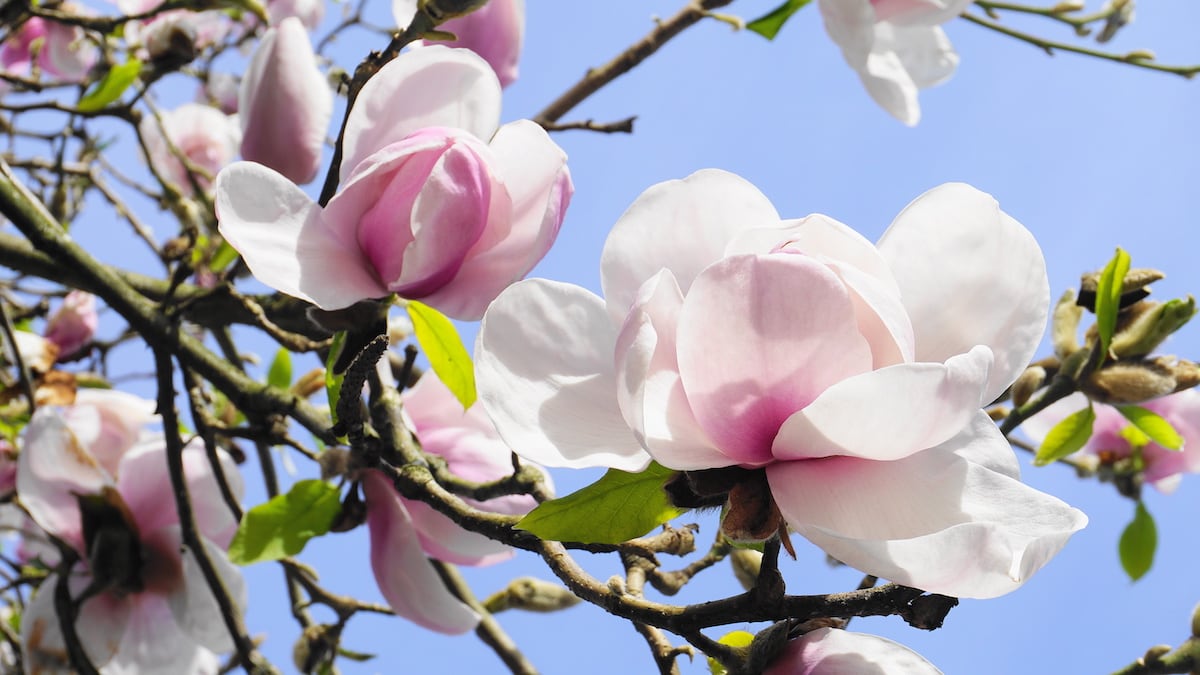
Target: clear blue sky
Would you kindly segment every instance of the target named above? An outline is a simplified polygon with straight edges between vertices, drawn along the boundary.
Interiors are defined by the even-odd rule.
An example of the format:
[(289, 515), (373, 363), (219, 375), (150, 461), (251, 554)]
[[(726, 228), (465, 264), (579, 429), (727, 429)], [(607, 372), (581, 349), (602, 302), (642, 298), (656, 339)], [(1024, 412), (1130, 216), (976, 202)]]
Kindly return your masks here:
[[(915, 130), (903, 126), (874, 105), (821, 27), (815, 4), (798, 14), (773, 43), (712, 20), (694, 28), (563, 119), (614, 120), (637, 114), (635, 135), (568, 132), (554, 137), (568, 152), (577, 190), (557, 245), (534, 274), (598, 289), (600, 246), (617, 217), (645, 187), (710, 166), (737, 172), (766, 192), (786, 218), (825, 212), (875, 239), (909, 200), (943, 181), (966, 181), (996, 196), (1003, 208), (1032, 230), (1047, 256), (1053, 296), (1078, 283), (1079, 273), (1101, 266), (1119, 244), (1132, 254), (1134, 265), (1161, 268), (1169, 275), (1154, 291), (1160, 299), (1200, 291), (1197, 267), (1200, 177), (1200, 82), (1068, 54), (1054, 56), (959, 20), (946, 27), (962, 59), (954, 79), (921, 95), (923, 120)], [(949, 674), (1107, 673), (1133, 660), (1152, 644), (1182, 642), (1200, 589), (1194, 563), (1199, 552), (1192, 515), (1200, 508), (1200, 477), (1188, 476), (1172, 497), (1147, 490), (1147, 506), (1159, 521), (1160, 557), (1146, 579), (1131, 585), (1117, 562), (1116, 541), (1134, 508), (1110, 486), (1076, 479), (1066, 467), (1033, 468), (1022, 458), (1026, 481), (1087, 512), (1092, 523), (1023, 589), (1001, 599), (963, 602), (936, 633), (917, 632), (896, 618), (853, 621), (852, 628), (886, 636), (910, 646)], [(528, 29), (520, 79), (505, 94), (505, 120), (532, 116), (591, 67), (607, 60), (652, 28), (651, 17), (672, 15), (684, 0), (604, 2), (528, 0)], [(535, 664), (546, 673), (653, 673), (647, 647), (628, 623), (585, 604), (556, 615), (500, 614), (500, 621)], [(368, 664), (342, 663), (345, 673), (503, 673), (499, 660), (473, 635), (445, 638), (394, 618), (358, 617), (344, 635), (347, 648), (380, 654)], [(1137, 21), (1108, 46), (1115, 50), (1151, 47), (1164, 62), (1200, 63), (1200, 5), (1192, 0), (1160, 0), (1142, 5)], [(246, 569), (252, 595), (250, 630), (267, 638), (262, 648), (276, 663), (288, 668), (296, 627), (285, 609), (280, 571), (270, 564)], [(334, 591), (378, 600), (367, 559), (365, 531), (316, 541), (302, 556)], [(850, 591), (862, 575), (850, 569), (828, 570), (820, 551), (797, 537), (799, 560), (782, 563), (791, 593)], [(466, 572), (481, 598), (522, 574), (552, 578), (534, 557), (522, 553), (514, 563)], [(706, 572), (678, 599), (697, 602), (738, 591), (725, 565)], [(337, 62), (349, 71), (367, 47), (382, 48), (383, 38), (350, 32), (340, 43)], [(1187, 327), (1165, 346), (1168, 352), (1200, 358), (1200, 325)], [(778, 0), (739, 0), (728, 11), (751, 19)], [(1053, 38), (1071, 39), (1068, 27), (1031, 19), (1018, 23)], [(621, 571), (615, 557), (582, 560), (601, 579)], [(583, 485), (597, 474), (557, 472), (561, 494)], [(716, 531), (713, 515), (700, 516), (702, 542)], [(685, 673), (708, 672), (701, 658)]]

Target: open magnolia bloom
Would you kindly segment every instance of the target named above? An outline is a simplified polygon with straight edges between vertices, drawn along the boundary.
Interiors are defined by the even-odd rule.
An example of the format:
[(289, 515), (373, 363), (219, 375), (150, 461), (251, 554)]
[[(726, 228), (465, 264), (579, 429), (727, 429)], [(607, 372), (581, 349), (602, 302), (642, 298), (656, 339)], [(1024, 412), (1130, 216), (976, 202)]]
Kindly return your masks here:
[[(1177, 488), (1183, 473), (1200, 473), (1200, 393), (1191, 388), (1177, 393), (1143, 402), (1138, 405), (1165, 418), (1184, 440), (1183, 448), (1172, 451), (1140, 433), (1113, 405), (1093, 404), (1095, 416), (1092, 435), (1077, 455), (1092, 456), (1097, 463), (1113, 464), (1129, 458), (1137, 451), (1144, 466), (1143, 478), (1161, 492), (1169, 494)], [(1053, 427), (1068, 416), (1087, 407), (1090, 403), (1084, 394), (1078, 393), (1061, 399), (1022, 423), (1021, 428), (1035, 443), (1040, 444)]]
[[(454, 47), (467, 48), (484, 58), (494, 69), (502, 87), (506, 87), (517, 79), (525, 25), (525, 0), (490, 0), (485, 4), (465, 15), (453, 18), (438, 26), (438, 30), (453, 34), (455, 40), (433, 43)], [(407, 26), (416, 14), (419, 4), (418, 0), (392, 0), (393, 16), (398, 26)], [(429, 40), (413, 45), (430, 45)]]
[[(104, 673), (218, 673), (217, 654), (234, 648), (218, 606), (193, 555), (183, 546), (163, 438), (149, 432), (121, 453), (113, 474), (91, 450), (104, 436), (90, 437), (85, 423), (76, 434), (76, 424), (52, 408), (40, 407), (28, 425), (18, 460), (17, 487), (19, 500), (39, 526), (75, 549), (81, 559), (72, 569), (69, 585), (73, 599), (87, 594), (74, 628), (89, 659)], [(245, 591), (240, 571), (223, 554), (238, 524), (225, 503), (203, 448), (190, 444), (183, 452), (184, 470), (206, 552), (235, 602), (243, 606)], [(21, 618), (22, 655), (30, 672), (46, 673), (71, 672), (54, 600), (57, 574), (46, 577)], [(242, 493), (239, 475), (233, 462), (222, 453), (223, 470), (236, 495)]]
[(403, 54), (385, 66), (361, 89), (345, 127), (339, 191), (323, 209), (283, 175), (260, 165), (245, 161), (228, 166), (217, 178), (216, 210), (222, 235), (242, 256), (258, 280), (286, 294), (311, 302), (324, 309), (340, 309), (361, 300), (395, 294), (429, 304), (455, 319), (476, 320), (501, 289), (524, 276), (544, 255), (555, 240), (573, 189), (564, 154), (539, 125), (525, 119), (498, 127), (501, 93), (496, 76), (484, 60), (468, 50), (431, 46)]
[(484, 317), (476, 352), (479, 394), (504, 440), (520, 454), (545, 465), (576, 467), (607, 466), (636, 472), (652, 459), (669, 468), (688, 471), (735, 467), (769, 489), (785, 524), (849, 566), (896, 582), (957, 597), (991, 597), (1014, 590), (1050, 559), (1086, 520), (1082, 513), (1019, 482), (1015, 453), (980, 407), (996, 398), (1027, 364), (1040, 339), (1049, 303), (1042, 252), (1028, 231), (1001, 210), (991, 197), (963, 184), (947, 184), (920, 196), (899, 215), (876, 247), (848, 227), (820, 214), (783, 222), (759, 190), (733, 174), (710, 170), (649, 188), (621, 217), (604, 246), (601, 271), (604, 299), (576, 286), (542, 280), (521, 281), (500, 295)]
[(956, 17), (970, 4), (972, 0), (819, 0), (819, 7), (828, 33), (841, 49), (845, 60), (858, 74), (871, 97), (890, 114), (911, 127), (920, 120), (918, 90), (939, 84), (949, 78), (957, 67), (958, 57), (940, 25)]
[[(424, 503), (401, 497), (386, 476), (378, 470), (367, 470), (362, 477), (371, 541), (371, 562), (379, 588), (396, 613), (428, 629), (451, 634), (473, 630), (480, 617), (451, 593), (426, 559), (426, 555), (452, 564), (482, 566), (508, 560), (515, 552), (509, 547), (463, 528)], [(466, 410), (432, 372), (403, 394), (405, 408), (425, 452), (442, 457), (452, 473), (473, 482), (489, 482), (512, 474), (511, 454), (479, 404)], [(482, 502), (466, 499), (474, 507), (488, 512), (512, 515), (526, 514), (537, 504), (529, 495), (509, 495)]]
[(941, 675), (941, 671), (910, 649), (885, 638), (833, 628), (819, 628), (790, 641), (780, 654), (765, 671), (763, 675)]

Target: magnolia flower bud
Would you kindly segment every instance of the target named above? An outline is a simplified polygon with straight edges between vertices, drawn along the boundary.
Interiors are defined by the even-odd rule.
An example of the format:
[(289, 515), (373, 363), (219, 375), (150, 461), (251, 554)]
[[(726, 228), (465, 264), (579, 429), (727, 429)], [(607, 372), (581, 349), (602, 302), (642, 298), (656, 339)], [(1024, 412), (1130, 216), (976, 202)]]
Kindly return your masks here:
[(1104, 26), (1096, 38), (1098, 42), (1103, 43), (1107, 42), (1113, 38), (1119, 29), (1132, 22), (1135, 17), (1135, 0), (1107, 0), (1101, 11), (1111, 11), (1107, 18)]
[[(1165, 277), (1162, 272), (1148, 268), (1135, 268), (1129, 270), (1124, 277), (1119, 307), (1125, 308), (1145, 298), (1150, 294), (1149, 285)], [(1081, 276), (1081, 286), (1077, 301), (1080, 306), (1094, 312), (1096, 296), (1100, 276), (1100, 272), (1091, 272)]]
[(1168, 395), (1200, 384), (1200, 365), (1171, 356), (1161, 356), (1155, 359), (1132, 362), (1115, 362), (1104, 367), (1092, 374), (1082, 386), (1083, 391), (1095, 401), (1116, 405), (1133, 404)]
[(321, 160), (325, 135), (332, 113), (333, 97), (317, 65), (308, 34), (300, 20), (290, 16), (267, 32), (255, 53), (239, 90), (239, 116), (242, 131), (241, 152), (244, 159), (268, 166), (299, 185), (310, 181), (316, 176)]
[(1022, 406), (1029, 400), (1033, 393), (1045, 383), (1047, 374), (1045, 368), (1038, 366), (1029, 366), (1018, 378), (1011, 387), (1011, 396), (1013, 404), (1017, 406)]
[(1174, 299), (1164, 303), (1141, 301), (1127, 310), (1130, 314), (1129, 320), (1114, 333), (1110, 346), (1111, 351), (1119, 358), (1135, 358), (1147, 355), (1156, 348), (1168, 337), (1188, 322), (1196, 313), (1196, 302), (1191, 295), (1185, 300)]
[(1083, 309), (1075, 300), (1074, 290), (1067, 290), (1059, 300), (1053, 312), (1052, 325), (1052, 342), (1055, 353), (1060, 359), (1065, 359), (1080, 348), (1077, 337), (1079, 325)]
[(66, 295), (58, 311), (49, 318), (45, 330), (45, 337), (59, 347), (60, 358), (71, 356), (78, 352), (91, 341), (98, 326), (98, 318), (94, 295), (82, 291), (74, 290)]
[(530, 577), (522, 577), (513, 580), (505, 589), (490, 596), (484, 603), (485, 608), (493, 614), (509, 609), (518, 609), (545, 613), (561, 610), (578, 604), (581, 600), (567, 589), (557, 584)]
[(1191, 620), (1191, 632), (1193, 638), (1200, 638), (1200, 604), (1198, 603), (1193, 612)]
[(327, 624), (316, 624), (306, 628), (296, 642), (293, 648), (293, 663), (301, 673), (313, 673), (323, 664), (329, 663), (337, 644), (337, 638), (340, 631), (337, 627)]
[(730, 553), (729, 557), (735, 576), (740, 584), (747, 592), (755, 587), (761, 567), (763, 556), (761, 552), (751, 549), (737, 548)]

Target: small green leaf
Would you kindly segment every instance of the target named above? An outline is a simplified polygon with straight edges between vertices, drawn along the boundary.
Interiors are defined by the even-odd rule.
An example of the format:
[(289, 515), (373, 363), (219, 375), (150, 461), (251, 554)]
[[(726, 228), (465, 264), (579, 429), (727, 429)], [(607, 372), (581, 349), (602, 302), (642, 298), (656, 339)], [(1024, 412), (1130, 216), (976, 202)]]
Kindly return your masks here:
[(209, 269), (214, 272), (218, 272), (222, 271), (237, 259), (240, 254), (226, 241), (222, 241), (215, 252), (213, 254), (209, 264)]
[(1168, 450), (1183, 450), (1184, 439), (1167, 420), (1154, 412), (1142, 407), (1130, 405), (1128, 406), (1116, 406), (1118, 411), (1149, 439)]
[(1138, 501), (1133, 519), (1122, 533), (1119, 542), (1119, 553), (1122, 566), (1132, 581), (1136, 581), (1146, 574), (1152, 565), (1157, 543), (1157, 532), (1155, 522), (1140, 500)]
[(1104, 268), (1098, 281), (1095, 307), (1096, 325), (1100, 341), (1101, 359), (1106, 358), (1115, 328), (1125, 276), (1128, 272), (1131, 264), (1130, 257), (1123, 249), (1117, 248), (1114, 256)]
[[(755, 636), (747, 631), (741, 630), (737, 630), (726, 634), (719, 639), (717, 643), (738, 649), (743, 650), (748, 649), (753, 642)], [(708, 663), (711, 675), (723, 675), (727, 672), (726, 668), (715, 659), (709, 656)]]
[(245, 512), (229, 548), (229, 559), (236, 564), (245, 565), (263, 561), (276, 560), (299, 553), (310, 539), (327, 533), (341, 509), (338, 488), (324, 481), (311, 479), (296, 482), (287, 494), (278, 496)]
[(1063, 458), (1081, 449), (1092, 434), (1095, 415), (1093, 408), (1089, 406), (1068, 416), (1053, 427), (1047, 434), (1037, 451), (1034, 461), (1034, 466), (1043, 466)]
[(92, 112), (100, 110), (117, 100), (133, 83), (138, 77), (142, 66), (142, 62), (135, 58), (131, 58), (124, 63), (113, 67), (102, 77), (98, 84), (81, 98), (76, 107), (79, 111)]
[(646, 470), (636, 474), (610, 469), (595, 483), (565, 497), (543, 502), (518, 522), (516, 526), (548, 540), (616, 544), (641, 536), (686, 511), (671, 504), (662, 485), (676, 472), (652, 462)]
[(375, 658), (375, 654), (353, 651), (344, 647), (339, 646), (337, 650), (339, 656), (358, 662), (365, 662)]
[(799, 10), (811, 2), (811, 0), (786, 0), (783, 4), (765, 15), (751, 21), (746, 24), (747, 29), (760, 35), (772, 41), (786, 22)]
[(411, 300), (407, 302), (407, 310), (413, 325), (414, 334), (438, 378), (448, 387), (466, 410), (476, 401), (477, 395), (472, 360), (453, 324), (446, 316), (425, 304)]
[(326, 361), (325, 376), (325, 382), (327, 395), (332, 421), (336, 426), (337, 420), (337, 405), (339, 400), (344, 374), (334, 374), (335, 366), (339, 359), (344, 348), (347, 335), (346, 331), (338, 331), (333, 337)]
[(290, 355), (290, 351), (282, 346), (277, 352), (269, 368), (267, 376), (267, 385), (280, 389), (286, 389), (291, 386), (292, 378), (292, 367)]
[(1151, 442), (1151, 438), (1135, 426), (1133, 424), (1122, 427), (1118, 433), (1122, 438), (1128, 442), (1131, 448), (1138, 449), (1143, 448)]

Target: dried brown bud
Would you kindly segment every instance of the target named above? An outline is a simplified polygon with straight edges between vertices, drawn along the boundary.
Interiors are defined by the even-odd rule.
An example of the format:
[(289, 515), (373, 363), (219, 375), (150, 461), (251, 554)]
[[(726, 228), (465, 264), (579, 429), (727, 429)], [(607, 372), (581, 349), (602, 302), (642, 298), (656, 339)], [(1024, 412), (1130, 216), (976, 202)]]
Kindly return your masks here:
[(302, 398), (308, 398), (325, 389), (325, 370), (322, 368), (314, 368), (299, 377), (295, 383), (291, 386), (291, 391), (298, 396)]
[(335, 652), (340, 631), (337, 627), (327, 624), (316, 624), (306, 628), (293, 647), (293, 662), (299, 671), (306, 674), (316, 672), (320, 666), (330, 663)]

